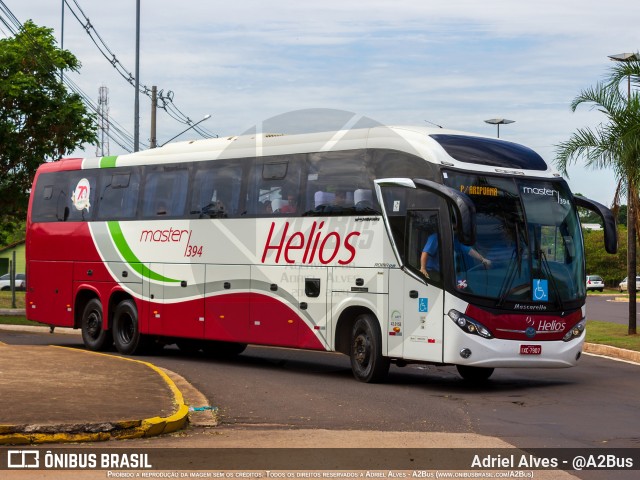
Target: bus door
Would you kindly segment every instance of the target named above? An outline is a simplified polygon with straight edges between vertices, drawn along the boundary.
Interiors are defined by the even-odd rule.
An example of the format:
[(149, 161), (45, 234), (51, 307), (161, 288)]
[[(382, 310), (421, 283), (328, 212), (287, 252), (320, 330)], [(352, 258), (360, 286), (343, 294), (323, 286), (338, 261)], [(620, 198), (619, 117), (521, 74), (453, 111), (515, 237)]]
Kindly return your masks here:
[[(382, 333), (387, 336), (387, 356), (415, 360), (442, 362), (442, 353), (444, 310), (444, 297), (442, 272), (446, 270), (442, 264), (441, 243), (443, 236), (441, 221), (443, 202), (433, 193), (416, 189), (412, 181), (403, 179), (384, 179), (376, 181), (376, 190), (398, 267), (390, 270), (389, 287), (389, 305), (386, 328)], [(432, 253), (427, 265), (428, 277), (421, 271), (421, 257), (426, 248)]]
[(204, 294), (205, 266), (200, 264), (166, 264), (156, 263), (147, 265), (149, 275), (145, 277), (146, 286), (143, 290), (150, 300), (147, 316), (149, 324), (149, 333), (154, 333), (166, 336), (175, 336), (191, 338), (203, 338), (205, 322), (204, 309)]
[[(440, 245), (441, 233), (438, 211), (428, 210), (421, 211), (409, 210), (406, 215), (407, 229), (406, 234), (405, 267), (402, 296), (403, 304), (403, 327), (404, 358), (418, 360), (441, 362), (443, 348), (444, 296), (441, 264), (442, 258)], [(430, 251), (427, 267), (428, 277), (421, 273), (421, 258), (425, 247)]]

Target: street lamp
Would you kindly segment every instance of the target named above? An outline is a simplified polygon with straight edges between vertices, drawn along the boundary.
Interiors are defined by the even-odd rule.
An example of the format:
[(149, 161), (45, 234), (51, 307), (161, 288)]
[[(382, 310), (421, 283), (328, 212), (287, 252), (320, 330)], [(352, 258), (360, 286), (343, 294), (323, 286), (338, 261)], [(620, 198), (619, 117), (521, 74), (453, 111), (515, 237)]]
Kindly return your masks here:
[[(620, 53), (622, 54), (610, 55), (607, 57), (613, 61), (622, 62), (630, 62), (640, 60), (640, 57), (635, 53)], [(631, 76), (629, 74), (628, 79), (628, 98), (630, 98), (630, 80)]]
[(502, 118), (495, 118), (493, 119), (485, 120), (485, 123), (497, 125), (497, 138), (499, 138), (500, 126), (502, 124), (508, 124), (515, 123), (515, 121)]
[(197, 126), (199, 124), (203, 122), (211, 117), (211, 115), (207, 114), (200, 120), (179, 133), (161, 145), (159, 146), (161, 147), (172, 141), (183, 134)]

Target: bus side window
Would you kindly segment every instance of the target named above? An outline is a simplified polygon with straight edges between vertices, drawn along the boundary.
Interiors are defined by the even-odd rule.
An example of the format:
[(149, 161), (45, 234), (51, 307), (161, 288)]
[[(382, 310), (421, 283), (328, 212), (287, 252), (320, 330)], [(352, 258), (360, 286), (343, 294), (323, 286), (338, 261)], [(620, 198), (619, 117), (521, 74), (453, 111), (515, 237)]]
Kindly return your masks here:
[(283, 215), (298, 215), (302, 213), (300, 206), (300, 185), (304, 154), (299, 155), (275, 156), (271, 157), (257, 158), (254, 169), (251, 195), (254, 197), (251, 203), (253, 210), (247, 213), (260, 216)]
[(143, 217), (148, 218), (180, 217), (184, 215), (188, 186), (188, 169), (164, 168), (161, 167), (147, 172), (143, 202)]
[(196, 171), (194, 177), (189, 209), (190, 216), (194, 218), (225, 218), (238, 216), (243, 172), (242, 166), (236, 162), (232, 164), (217, 162), (209, 162), (199, 167)]
[(47, 222), (58, 221), (58, 199), (63, 188), (61, 183), (64, 173), (46, 173), (39, 176), (35, 191), (32, 212), (32, 218), (34, 222)]
[(406, 255), (406, 263), (419, 273), (421, 269), (421, 260), (423, 256), (431, 283), (440, 284), (442, 277), (441, 260), (442, 256), (440, 244), (438, 213), (433, 211), (407, 211), (408, 231)]
[(343, 151), (321, 152), (313, 153), (308, 156), (308, 166), (306, 194), (304, 200), (303, 210), (309, 215), (357, 215), (377, 208), (377, 204), (373, 190), (373, 174), (368, 166), (364, 149)]
[(75, 172), (68, 177), (66, 193), (64, 205), (65, 205), (64, 213), (59, 214), (59, 220), (66, 221), (91, 221), (96, 205), (96, 183), (97, 171), (93, 170), (86, 170), (88, 171)]
[(140, 176), (138, 172), (134, 171), (112, 171), (107, 170), (103, 172), (99, 187), (100, 195), (97, 216), (98, 220), (123, 219), (131, 219), (136, 217), (137, 213), (137, 205), (140, 182)]

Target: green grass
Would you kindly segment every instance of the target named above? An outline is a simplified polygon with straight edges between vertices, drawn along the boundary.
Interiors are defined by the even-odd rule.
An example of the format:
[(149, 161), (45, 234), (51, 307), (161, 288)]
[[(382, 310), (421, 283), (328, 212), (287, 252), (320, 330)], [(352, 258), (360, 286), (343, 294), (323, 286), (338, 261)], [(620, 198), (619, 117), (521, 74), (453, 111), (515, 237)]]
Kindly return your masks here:
[(602, 344), (631, 350), (640, 351), (640, 335), (628, 335), (628, 325), (624, 325), (600, 321), (587, 321), (586, 341), (590, 343)]
[(591, 290), (586, 293), (590, 296), (593, 295), (625, 295), (626, 293), (621, 294), (617, 288), (605, 288), (603, 292), (602, 292)]
[[(8, 309), (13, 308), (12, 303), (12, 293), (9, 291), (0, 291), (0, 309)], [(16, 308), (25, 308), (25, 291), (15, 291)]]
[(0, 316), (0, 324), (13, 325), (41, 326), (43, 326), (43, 324), (36, 322), (28, 321), (25, 316)]

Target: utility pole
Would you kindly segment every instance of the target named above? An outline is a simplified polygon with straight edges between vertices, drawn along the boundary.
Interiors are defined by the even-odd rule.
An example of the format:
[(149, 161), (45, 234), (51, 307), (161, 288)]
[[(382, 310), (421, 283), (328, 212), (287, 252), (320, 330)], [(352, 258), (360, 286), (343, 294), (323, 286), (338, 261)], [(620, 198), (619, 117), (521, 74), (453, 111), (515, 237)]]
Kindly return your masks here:
[[(61, 21), (61, 50), (64, 50), (64, 22), (65, 4), (65, 0), (62, 0)], [(60, 73), (60, 78), (61, 82), (63, 82), (64, 76), (64, 70), (65, 69), (61, 68)]]
[(156, 124), (157, 102), (157, 86), (153, 85), (151, 92), (152, 93), (151, 100), (151, 123), (150, 144), (150, 148), (156, 148)]
[(136, 0), (136, 43), (135, 66), (135, 87), (134, 110), (134, 152), (139, 151), (139, 133), (140, 129), (139, 112), (139, 62), (140, 40), (140, 0)]

